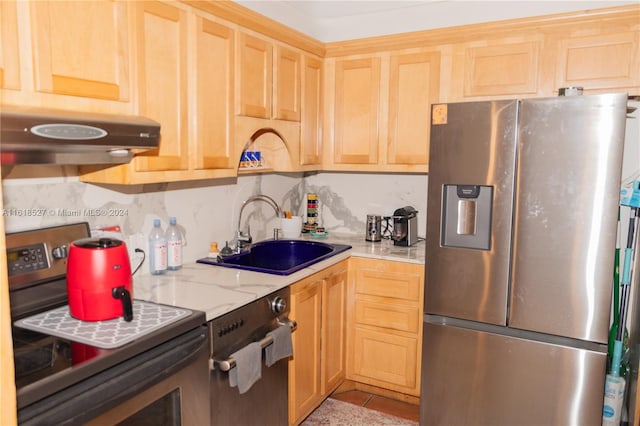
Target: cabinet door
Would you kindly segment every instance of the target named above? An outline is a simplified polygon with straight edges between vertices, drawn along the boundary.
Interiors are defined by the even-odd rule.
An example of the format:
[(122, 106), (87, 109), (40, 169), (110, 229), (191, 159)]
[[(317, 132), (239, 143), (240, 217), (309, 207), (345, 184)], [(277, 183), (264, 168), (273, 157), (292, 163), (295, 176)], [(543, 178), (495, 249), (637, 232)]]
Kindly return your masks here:
[(419, 264), (352, 257), (350, 263), (347, 351), (347, 378), (355, 381), (414, 396), (419, 396), (420, 392), (421, 345), (423, 324), (424, 276), (424, 266)]
[(242, 115), (266, 119), (271, 118), (272, 92), (272, 46), (269, 42), (243, 33), (239, 33), (238, 40), (236, 92), (238, 115)]
[(417, 379), (419, 374), (418, 353), (418, 339), (414, 337), (395, 334), (378, 329), (372, 329), (356, 326), (354, 332), (354, 349), (353, 378), (357, 381), (361, 381), (387, 389), (399, 391), (416, 390), (418, 386)]
[(541, 41), (536, 39), (515, 43), (502, 39), (496, 39), (481, 45), (477, 45), (470, 43), (465, 43), (454, 47), (453, 74), (450, 79), (451, 83), (449, 94), (451, 101), (462, 101), (469, 98), (478, 98), (492, 96), (531, 96), (540, 93), (539, 82), (540, 45)]
[(423, 53), (399, 55), (392, 55), (390, 59), (388, 135), (387, 146), (387, 164), (428, 165), (429, 149), (430, 117), (431, 104), (438, 101), (439, 97), (440, 69), (440, 55), (437, 51), (433, 53)]
[(346, 269), (327, 278), (324, 283), (323, 290), (322, 323), (322, 394), (326, 395), (338, 386), (344, 378), (345, 374), (346, 315), (347, 271)]
[(638, 32), (630, 31), (610, 34), (596, 34), (588, 36), (566, 38), (558, 42), (556, 90), (561, 87), (576, 86), (581, 86), (588, 90), (599, 89), (604, 90), (637, 89), (640, 84), (640, 51), (638, 47), (640, 40)]
[(18, 41), (17, 10), (15, 1), (2, 1), (0, 4), (0, 89), (20, 89), (21, 84), (20, 77), (19, 48)]
[(207, 19), (196, 14), (195, 38), (195, 65), (191, 71), (195, 73), (195, 90), (192, 94), (191, 102), (195, 109), (195, 129), (190, 135), (193, 155), (190, 155), (193, 169), (234, 169), (238, 166), (233, 162), (236, 156), (233, 137), (234, 101), (233, 87), (234, 83), (234, 31), (230, 28)]
[(291, 317), (298, 323), (298, 329), (292, 334), (293, 344), (293, 355), (289, 367), (289, 415), (290, 423), (295, 424), (311, 412), (320, 402), (322, 398), (321, 389), (321, 339), (322, 279), (308, 279), (291, 286)]
[(161, 139), (159, 149), (148, 151), (135, 157), (133, 161), (136, 171), (184, 170), (188, 168), (187, 83), (187, 20), (186, 11), (173, 4), (156, 1), (135, 2), (136, 8), (137, 53), (139, 85), (139, 111), (141, 115), (146, 116), (161, 123)]
[(302, 78), (302, 101), (303, 105), (301, 121), (301, 132), (300, 165), (307, 165), (320, 164), (322, 148), (321, 144), (322, 112), (322, 101), (321, 97), (322, 89), (322, 64), (321, 60), (305, 56)]
[(275, 63), (274, 72), (275, 78), (273, 82), (273, 108), (274, 118), (279, 119), (299, 122), (301, 118), (301, 56), (298, 52), (285, 48), (281, 46), (277, 46), (275, 50)]
[(333, 133), (333, 162), (337, 164), (378, 164), (378, 145), (380, 74), (380, 58), (374, 57), (365, 59), (349, 60), (337, 60), (335, 66), (334, 112)]
[(128, 10), (127, 2), (99, 0), (101, 1), (31, 1), (32, 24), (35, 84), (35, 90), (40, 92), (121, 101), (128, 101), (130, 96)]

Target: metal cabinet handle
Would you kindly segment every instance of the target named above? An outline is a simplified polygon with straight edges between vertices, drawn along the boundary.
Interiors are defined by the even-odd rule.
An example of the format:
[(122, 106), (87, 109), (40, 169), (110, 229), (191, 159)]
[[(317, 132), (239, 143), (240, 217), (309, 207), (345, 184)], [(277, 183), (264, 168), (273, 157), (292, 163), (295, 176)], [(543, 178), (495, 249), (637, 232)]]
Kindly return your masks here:
[[(231, 357), (221, 361), (210, 358), (209, 361), (209, 366), (210, 370), (218, 369), (225, 372), (230, 370), (236, 366), (236, 361)], [(285, 320), (278, 319), (277, 322), (281, 325), (288, 325), (292, 332), (296, 330), (297, 326), (297, 322), (295, 320), (283, 319)], [(273, 343), (273, 338), (270, 336), (265, 336), (258, 342), (261, 348), (263, 349)]]

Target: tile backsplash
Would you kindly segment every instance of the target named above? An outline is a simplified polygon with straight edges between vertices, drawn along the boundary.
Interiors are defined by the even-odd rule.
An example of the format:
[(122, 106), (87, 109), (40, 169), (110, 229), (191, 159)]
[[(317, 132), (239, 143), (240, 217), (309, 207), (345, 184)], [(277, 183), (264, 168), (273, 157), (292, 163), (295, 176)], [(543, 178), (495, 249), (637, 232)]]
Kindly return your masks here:
[[(306, 193), (317, 193), (319, 202), (319, 220), (329, 232), (364, 234), (366, 215), (370, 213), (389, 215), (397, 208), (410, 205), (418, 209), (420, 221), (419, 236), (425, 236), (427, 175), (336, 173), (242, 175), (238, 178), (207, 181), (131, 186), (101, 186), (80, 182), (73, 172), (43, 177), (27, 177), (33, 174), (17, 168), (3, 177), (3, 213), (7, 232), (85, 221), (93, 228), (118, 225), (130, 243), (145, 244), (154, 218), (160, 218), (165, 229), (170, 216), (175, 216), (185, 235), (184, 261), (190, 262), (207, 255), (210, 242), (216, 241), (222, 248), (227, 240), (231, 244), (235, 237), (241, 205), (249, 196), (262, 193), (271, 196), (283, 209), (306, 216)], [(255, 202), (245, 208), (242, 220), (243, 229), (249, 224), (254, 241), (272, 237), (272, 228), (279, 226), (272, 208), (267, 203)]]

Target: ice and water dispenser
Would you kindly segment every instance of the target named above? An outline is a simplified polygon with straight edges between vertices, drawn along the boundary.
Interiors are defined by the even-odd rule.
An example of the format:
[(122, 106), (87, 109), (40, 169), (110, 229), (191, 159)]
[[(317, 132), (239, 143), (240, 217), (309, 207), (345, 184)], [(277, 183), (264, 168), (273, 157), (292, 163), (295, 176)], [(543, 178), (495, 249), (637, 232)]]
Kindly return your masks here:
[(441, 222), (442, 226), (441, 241), (442, 246), (489, 250), (491, 241), (491, 222), (493, 199), (493, 187), (481, 185), (462, 185), (444, 184), (443, 189), (443, 197)]

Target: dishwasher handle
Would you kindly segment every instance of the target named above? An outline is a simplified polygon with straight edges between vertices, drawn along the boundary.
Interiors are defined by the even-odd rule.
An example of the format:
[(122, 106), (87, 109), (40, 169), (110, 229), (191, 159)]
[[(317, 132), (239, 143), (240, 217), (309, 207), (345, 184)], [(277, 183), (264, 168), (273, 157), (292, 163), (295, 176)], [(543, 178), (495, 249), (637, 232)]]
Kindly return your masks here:
[[(225, 372), (230, 370), (236, 366), (236, 361), (231, 357), (221, 361), (210, 358), (209, 361), (209, 369), (214, 370), (218, 369)], [(291, 320), (287, 319), (283, 320), (278, 319), (278, 323), (281, 325), (288, 325), (292, 332), (296, 330), (297, 326), (297, 322), (295, 320)], [(273, 338), (270, 336), (265, 336), (258, 342), (261, 348), (263, 349), (273, 343)]]

